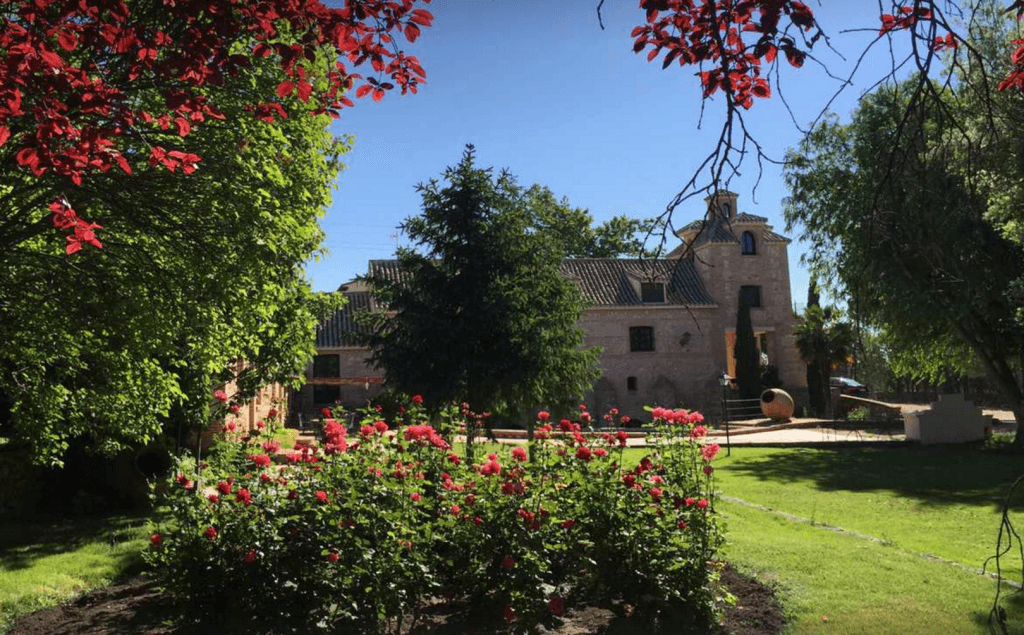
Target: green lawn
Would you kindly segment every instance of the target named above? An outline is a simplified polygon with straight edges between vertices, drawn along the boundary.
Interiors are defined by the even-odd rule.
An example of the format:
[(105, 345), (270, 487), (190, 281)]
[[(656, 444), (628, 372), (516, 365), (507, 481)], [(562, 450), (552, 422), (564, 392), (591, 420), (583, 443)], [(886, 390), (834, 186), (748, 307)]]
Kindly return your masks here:
[(106, 585), (129, 572), (141, 570), (141, 552), (148, 542), (145, 518), (124, 516), (101, 518), (82, 518), (52, 522), (0, 524), (0, 633), (4, 633), (16, 617), (57, 604), (85, 590)]
[[(790, 633), (988, 633), (985, 623), (996, 586), (992, 580), (922, 555), (928, 553), (970, 568), (979, 568), (994, 551), (1002, 501), (1014, 479), (1024, 473), (1023, 458), (971, 450), (908, 447), (891, 449), (734, 449), (731, 457), (715, 461), (720, 493), (761, 507), (723, 500), (718, 504), (728, 530), (724, 556), (740, 568), (776, 583), (792, 621)], [(1019, 593), (1007, 604), (1012, 633), (1024, 634), (1024, 602)], [(1010, 516), (1018, 530), (1024, 530), (1024, 494), (1017, 496)], [(1022, 563), (1018, 552), (1007, 556), (1003, 566), (1019, 581)], [(841, 527), (849, 532), (833, 531), (827, 527)]]

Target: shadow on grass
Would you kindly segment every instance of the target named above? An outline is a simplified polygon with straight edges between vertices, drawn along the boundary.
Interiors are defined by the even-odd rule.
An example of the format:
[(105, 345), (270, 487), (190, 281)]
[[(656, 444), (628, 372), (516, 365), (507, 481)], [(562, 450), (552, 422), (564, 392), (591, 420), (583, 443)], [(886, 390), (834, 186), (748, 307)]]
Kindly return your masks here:
[[(148, 517), (144, 515), (116, 515), (72, 518), (55, 520), (5, 523), (0, 524), (0, 569), (11, 571), (31, 567), (36, 560), (49, 556), (72, 552), (92, 543), (105, 543), (111, 547), (138, 537), (140, 527), (146, 524)], [(125, 554), (130, 561), (131, 554)]]
[[(762, 480), (777, 482), (814, 482), (821, 491), (863, 491), (886, 490), (930, 504), (968, 504), (1001, 507), (1014, 480), (1024, 473), (1024, 456), (986, 452), (976, 448), (944, 446), (901, 446), (893, 448), (800, 448), (744, 458), (742, 451), (720, 468), (727, 478), (729, 472), (754, 476)], [(1024, 493), (1019, 487), (1011, 503), (1014, 510), (1024, 509)]]
[[(1010, 635), (1024, 635), (1024, 592), (1006, 589), (1000, 597), (1000, 605), (1005, 611), (1006, 632)], [(1003, 632), (995, 621), (989, 624), (990, 612), (986, 611), (972, 614), (971, 619), (976, 624), (989, 629), (992, 634), (999, 635)]]

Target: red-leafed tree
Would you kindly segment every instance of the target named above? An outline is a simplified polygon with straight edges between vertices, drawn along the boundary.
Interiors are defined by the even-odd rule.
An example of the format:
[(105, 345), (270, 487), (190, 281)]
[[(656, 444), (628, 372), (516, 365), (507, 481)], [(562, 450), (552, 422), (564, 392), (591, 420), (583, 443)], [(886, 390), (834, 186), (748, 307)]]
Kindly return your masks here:
[[(732, 178), (738, 175), (745, 158), (752, 156), (760, 168), (763, 161), (781, 162), (767, 155), (745, 126), (744, 115), (759, 100), (773, 96), (771, 73), (778, 77), (780, 59), (799, 69), (809, 58), (827, 66), (827, 57), (815, 57), (814, 45), (831, 45), (810, 6), (798, 0), (639, 0), (640, 8), (645, 11), (645, 21), (633, 30), (634, 52), (646, 52), (649, 62), (661, 58), (664, 69), (675, 66), (693, 70), (705, 99), (720, 95), (725, 116), (719, 140), (685, 186), (668, 204), (665, 215), (670, 217), (673, 209), (686, 200), (727, 186)], [(874, 43), (905, 36), (911, 47), (906, 59), (893, 59), (893, 68), (880, 73), (876, 80), (896, 79), (899, 68), (913, 68), (921, 79), (916, 91), (917, 103), (939, 103), (938, 88), (949, 88), (954, 76), (944, 71), (968, 65), (984, 54), (976, 46), (971, 35), (980, 31), (980, 3), (952, 0), (897, 0), (879, 4), (878, 22), (873, 25), (851, 25), (878, 29)], [(981, 78), (999, 90), (1024, 90), (1024, 38), (1017, 38), (1004, 53), (1011, 64), (1000, 76)], [(1024, 0), (1015, 0), (1003, 9), (1019, 18), (1024, 14)], [(836, 93), (848, 87), (852, 75), (839, 83)], [(927, 81), (931, 75), (944, 75), (938, 83)], [(597, 5), (599, 19), (604, 0)], [(823, 105), (833, 100), (823, 95)]]
[[(203, 92), (206, 86), (220, 86), (251, 69), (253, 57), (272, 57), (283, 75), (275, 91), (249, 103), (252, 116), (271, 122), (287, 116), (282, 100), (290, 96), (315, 104), (314, 112), (336, 115), (341, 107), (353, 105), (347, 92), (379, 101), (389, 89), (415, 92), (425, 75), (416, 58), (405, 55), (393, 46), (400, 35), (412, 43), (433, 18), (413, 0), (347, 0), (342, 8), (328, 8), (319, 1), (267, 0), (256, 2), (223, 2), (216, 0), (27, 0), (4, 2), (0, 11), (0, 146), (18, 167), (36, 177), (48, 175), (65, 190), (49, 201), (39, 201), (20, 211), (20, 223), (6, 223), (0, 241), (8, 247), (40, 230), (35, 220), (41, 210), (49, 213), (53, 225), (66, 233), (66, 253), (73, 254), (85, 245), (102, 246), (94, 231), (101, 227), (80, 217), (76, 211), (74, 189), (95, 173), (121, 169), (127, 176), (145, 165), (191, 174), (203, 158), (182, 148), (178, 141), (197, 127), (224, 117), (221, 106)], [(326, 68), (313, 63), (327, 51), (335, 60)], [(144, 101), (138, 98), (139, 89), (156, 88), (156, 94)]]
[(298, 377), (313, 353), (314, 326), (337, 302), (313, 293), (302, 267), (323, 249), (319, 223), (349, 142), (330, 135), (331, 116), (360, 96), (379, 101), (388, 91), (414, 92), (425, 78), (417, 60), (398, 50), (398, 39), (415, 40), (432, 17), (413, 0), (351, 0), (332, 10), (314, 0), (206, 1), (186, 0), (25, 0), (0, 4), (0, 280), (0, 432), (43, 462), (58, 462), (75, 438), (107, 451), (150, 440), (162, 430), (181, 435), (209, 422), (210, 389), (219, 381), (237, 380), (243, 398), (263, 384)]

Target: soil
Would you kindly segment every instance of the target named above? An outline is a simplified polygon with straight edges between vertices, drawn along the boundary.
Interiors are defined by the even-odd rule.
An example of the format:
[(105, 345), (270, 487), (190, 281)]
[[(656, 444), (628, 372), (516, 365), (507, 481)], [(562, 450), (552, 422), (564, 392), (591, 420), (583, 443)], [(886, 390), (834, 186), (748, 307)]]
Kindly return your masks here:
[[(295, 630), (246, 624), (234, 629), (220, 625), (216, 628), (177, 624), (182, 611), (154, 588), (150, 581), (143, 577), (136, 577), (122, 583), (95, 590), (63, 605), (24, 616), (15, 622), (9, 635), (202, 635), (210, 632), (255, 635), (284, 635)], [(774, 635), (780, 632), (785, 624), (783, 612), (772, 590), (754, 578), (742, 575), (726, 564), (721, 579), (736, 600), (735, 606), (726, 605), (724, 621), (709, 635)], [(575, 606), (568, 609), (562, 626), (553, 631), (546, 631), (551, 635), (651, 635), (677, 632), (669, 627), (659, 629), (649, 622), (630, 617), (622, 606)], [(441, 611), (406, 631), (411, 635), (453, 635), (457, 633), (477, 633), (481, 635), (506, 632), (502, 624), (480, 622), (461, 613)]]

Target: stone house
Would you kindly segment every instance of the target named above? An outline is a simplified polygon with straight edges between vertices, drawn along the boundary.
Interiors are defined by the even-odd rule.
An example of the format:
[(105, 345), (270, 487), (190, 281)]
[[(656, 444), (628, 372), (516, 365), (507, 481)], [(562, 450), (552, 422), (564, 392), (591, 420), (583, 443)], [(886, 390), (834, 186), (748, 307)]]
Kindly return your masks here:
[[(735, 327), (740, 295), (752, 306), (751, 316), (762, 359), (777, 367), (784, 389), (794, 396), (798, 408), (807, 402), (805, 364), (799, 359), (792, 333), (796, 319), (792, 311), (787, 250), (789, 239), (774, 232), (765, 218), (737, 211), (737, 194), (724, 191), (706, 199), (709, 211), (705, 219), (692, 222), (676, 232), (682, 243), (664, 258), (655, 260), (581, 258), (564, 260), (561, 272), (577, 283), (591, 305), (579, 320), (589, 346), (603, 346), (600, 362), (602, 375), (584, 399), (594, 413), (603, 413), (613, 406), (632, 418), (643, 418), (645, 405), (698, 409), (716, 419), (721, 413), (722, 390), (718, 379), (723, 371), (735, 376)], [(307, 384), (302, 390), (302, 411), (306, 417), (315, 416), (321, 405), (339, 401), (349, 406), (363, 405), (382, 391), (380, 372), (364, 363), (369, 351), (358, 346), (355, 336), (359, 328), (351, 318), (356, 310), (374, 307), (372, 296), (358, 282), (340, 287), (350, 302), (319, 327), (316, 342), (318, 356), (307, 372)], [(369, 263), (370, 273), (401, 277), (395, 260), (374, 260)]]

